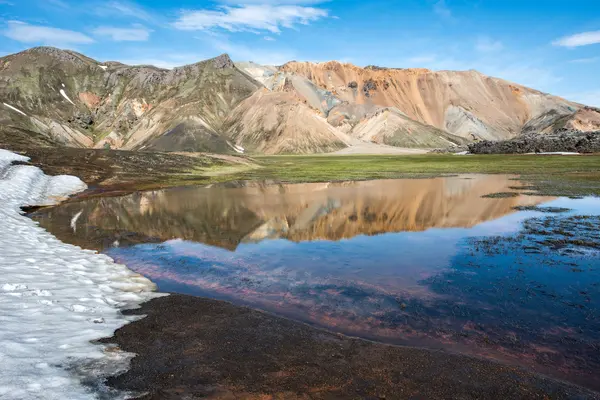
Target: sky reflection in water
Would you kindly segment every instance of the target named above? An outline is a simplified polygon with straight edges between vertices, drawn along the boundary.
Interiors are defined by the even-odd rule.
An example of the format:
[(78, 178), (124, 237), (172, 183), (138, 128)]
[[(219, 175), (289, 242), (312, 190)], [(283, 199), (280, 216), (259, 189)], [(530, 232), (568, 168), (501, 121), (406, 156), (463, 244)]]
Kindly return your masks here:
[[(136, 231), (154, 242), (107, 247), (102, 251), (155, 281), (161, 290), (225, 299), (263, 309), (340, 332), (392, 343), (451, 349), (533, 367), (539, 371), (599, 388), (600, 354), (600, 254), (598, 250), (598, 218), (576, 219), (578, 215), (599, 216), (600, 199), (557, 199), (522, 196), (505, 199), (482, 199), (483, 194), (507, 191), (520, 184), (508, 177), (472, 176), (424, 180), (380, 181), (331, 185), (315, 184), (184, 190), (128, 196), (115, 202), (76, 204), (66, 211), (65, 218), (82, 208), (88, 224), (101, 227), (104, 232)], [(543, 207), (566, 207), (572, 211), (557, 214), (512, 210), (515, 205), (539, 205)], [(51, 218), (39, 220), (58, 231), (60, 211)], [(165, 232), (179, 225), (180, 235)]]

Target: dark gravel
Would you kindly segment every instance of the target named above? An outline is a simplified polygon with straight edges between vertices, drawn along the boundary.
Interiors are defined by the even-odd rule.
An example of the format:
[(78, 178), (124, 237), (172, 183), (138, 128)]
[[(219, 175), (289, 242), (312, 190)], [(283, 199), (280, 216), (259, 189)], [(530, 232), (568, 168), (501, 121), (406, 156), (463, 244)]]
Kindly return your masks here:
[(447, 352), (390, 346), (347, 337), (327, 332), (296, 322), (220, 301), (181, 295), (172, 295), (153, 300), (131, 314), (146, 314), (146, 318), (119, 329), (107, 342), (115, 342), (124, 350), (137, 353), (128, 372), (108, 380), (108, 386), (144, 394), (141, 398), (148, 399), (392, 399), (600, 399), (595, 393), (531, 373), (518, 368)]

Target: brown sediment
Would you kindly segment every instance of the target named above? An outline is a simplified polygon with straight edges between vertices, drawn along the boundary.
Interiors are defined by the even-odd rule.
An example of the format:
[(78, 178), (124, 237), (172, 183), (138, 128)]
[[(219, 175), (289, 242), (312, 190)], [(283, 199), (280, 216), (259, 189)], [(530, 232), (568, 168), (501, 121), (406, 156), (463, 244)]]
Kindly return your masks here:
[(128, 372), (107, 380), (109, 386), (144, 394), (143, 399), (192, 399), (203, 398), (226, 399), (519, 399), (600, 399), (597, 393), (531, 373), (519, 368), (446, 352), (384, 345), (328, 332), (303, 324), (221, 301), (180, 295), (172, 295), (150, 301), (137, 310), (128, 313), (148, 316), (118, 330), (114, 337), (103, 341), (115, 342), (124, 350), (137, 353)]
[(190, 184), (206, 183), (211, 181), (209, 169), (224, 170), (230, 172), (236, 172), (255, 167), (256, 163), (249, 157), (220, 155), (208, 153), (176, 153), (148, 152), (102, 149), (86, 149), (66, 147), (56, 148), (40, 147), (18, 144), (4, 145), (0, 136), (0, 147), (30, 157), (29, 164), (37, 166), (49, 175), (69, 174), (77, 176), (92, 188), (76, 197), (85, 197), (110, 194), (114, 195), (131, 193), (137, 190), (146, 190)]

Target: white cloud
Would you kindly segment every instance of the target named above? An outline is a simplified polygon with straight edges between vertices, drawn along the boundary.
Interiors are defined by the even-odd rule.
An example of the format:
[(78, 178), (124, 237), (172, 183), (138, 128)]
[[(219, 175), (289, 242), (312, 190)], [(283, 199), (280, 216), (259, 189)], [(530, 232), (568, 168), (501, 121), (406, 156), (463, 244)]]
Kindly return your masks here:
[(600, 61), (600, 57), (591, 57), (589, 58), (583, 58), (570, 60), (569, 63), (583, 64), (594, 63), (598, 61)]
[(261, 4), (262, 5), (266, 4), (269, 5), (303, 5), (324, 3), (330, 0), (222, 0), (221, 3), (233, 5)]
[(93, 39), (79, 32), (44, 26), (32, 25), (18, 21), (9, 21), (7, 29), (3, 31), (4, 35), (14, 40), (25, 43), (40, 44), (60, 46), (76, 44), (85, 44), (94, 43)]
[(47, 0), (47, 3), (58, 7), (61, 8), (67, 9), (70, 8), (68, 4), (61, 0)]
[(564, 97), (576, 102), (586, 105), (596, 107), (600, 107), (600, 89), (595, 90), (578, 93), (574, 93), (569, 95), (564, 96)]
[(269, 41), (275, 41), (276, 39), (272, 37), (268, 36), (264, 36), (264, 40)]
[(553, 87), (558, 83), (562, 81), (561, 77), (556, 75), (552, 70), (526, 63), (516, 63), (500, 66), (491, 63), (481, 69), (486, 73), (491, 76), (497, 77), (523, 85), (535, 89), (547, 92), (551, 92)]
[(181, 62), (167, 59), (149, 58), (140, 58), (138, 59), (123, 59), (118, 61), (122, 63), (131, 66), (137, 66), (141, 65), (154, 66), (159, 68), (168, 69), (172, 69), (176, 67), (182, 66), (187, 64)]
[(296, 58), (294, 53), (284, 50), (269, 50), (252, 47), (252, 48), (226, 41), (219, 41), (213, 44), (218, 51), (227, 53), (236, 61), (252, 61), (259, 64), (268, 65), (282, 65), (291, 60)]
[(111, 27), (105, 26), (96, 28), (93, 33), (98, 36), (105, 36), (109, 37), (114, 41), (147, 41), (152, 31), (140, 25), (136, 25), (130, 28), (123, 28)]
[(195, 38), (203, 42), (209, 47), (213, 49), (213, 54), (222, 53), (227, 53), (235, 61), (252, 61), (259, 64), (268, 65), (282, 65), (289, 61), (297, 58), (296, 52), (288, 48), (282, 49), (263, 48), (254, 46), (248, 46), (241, 44), (232, 42), (225, 34), (216, 35), (196, 36)]
[[(188, 52), (174, 53), (164, 49), (152, 49), (154, 50), (138, 52), (139, 57), (135, 57), (127, 59), (120, 59), (119, 61), (127, 65), (149, 65), (161, 68), (168, 69), (196, 63), (210, 58), (214, 56), (214, 54), (210, 55), (194, 52)], [(144, 56), (144, 53), (152, 53), (149, 57)], [(160, 54), (160, 58), (153, 56), (156, 54)]]
[(437, 58), (433, 55), (422, 55), (418, 56), (415, 56), (408, 59), (407, 60), (408, 63), (413, 64), (421, 64), (434, 62)]
[(292, 28), (297, 24), (307, 24), (311, 22), (328, 16), (328, 11), (320, 8), (298, 6), (294, 5), (284, 5), (256, 4), (258, 5), (224, 6), (216, 10), (205, 10), (183, 11), (174, 25), (179, 30), (207, 30), (215, 28), (220, 28), (233, 32), (246, 31), (253, 32), (266, 31), (274, 33), (280, 32), (281, 28)]
[(600, 31), (590, 31), (563, 37), (553, 42), (553, 45), (557, 46), (570, 47), (576, 47), (595, 44), (600, 44)]
[(102, 16), (110, 16), (131, 17), (147, 21), (153, 20), (152, 16), (140, 6), (132, 2), (126, 1), (111, 1), (96, 7), (95, 14)]
[(488, 37), (483, 36), (483, 37), (478, 38), (477, 43), (476, 41), (475, 49), (480, 52), (486, 53), (487, 52), (497, 52), (503, 49), (503, 45), (501, 41), (496, 40), (496, 41)]
[(434, 13), (441, 17), (445, 19), (452, 19), (453, 17), (452, 13), (450, 9), (447, 5), (445, 1), (446, 0), (438, 0), (434, 5), (433, 9)]

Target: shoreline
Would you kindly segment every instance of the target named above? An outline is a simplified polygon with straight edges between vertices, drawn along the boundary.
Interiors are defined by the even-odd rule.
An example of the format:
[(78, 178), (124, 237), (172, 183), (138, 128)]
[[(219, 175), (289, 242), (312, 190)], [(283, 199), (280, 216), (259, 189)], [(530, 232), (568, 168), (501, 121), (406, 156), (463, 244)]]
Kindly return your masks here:
[[(2, 323), (0, 327), (0, 398), (33, 399), (98, 398), (99, 391), (83, 386), (84, 382), (94, 384), (102, 390), (101, 380), (124, 369), (132, 355), (99, 345), (96, 341), (137, 318), (120, 313), (123, 308), (134, 307), (155, 296), (155, 284), (104, 255), (62, 242), (25, 215), (20, 208), (27, 205), (52, 205), (86, 188), (85, 183), (73, 176), (46, 176), (39, 168), (26, 164), (28, 158), (0, 149), (0, 217), (4, 221), (0, 226), (0, 312)], [(110, 392), (116, 398), (121, 394)]]
[[(570, 392), (574, 390), (576, 391), (572, 393), (579, 393), (577, 390), (581, 390), (586, 395), (580, 398), (599, 398), (598, 393), (592, 392), (587, 389), (582, 389), (571, 383), (556, 381), (557, 378), (546, 378), (542, 375), (531, 370), (525, 369), (521, 366), (503, 364), (496, 361), (492, 361), (488, 359), (479, 359), (476, 355), (472, 355), (449, 352), (440, 353), (445, 357), (449, 358), (448, 363), (453, 365), (457, 363), (460, 364), (459, 360), (468, 360), (464, 362), (467, 364), (477, 365), (477, 361), (487, 363), (491, 363), (496, 367), (486, 367), (491, 369), (489, 373), (491, 375), (495, 374), (497, 370), (502, 370), (503, 367), (519, 371), (527, 376), (525, 386), (526, 388), (539, 386), (538, 381), (549, 381), (554, 383), (548, 384), (548, 388), (546, 392), (541, 392), (540, 396), (548, 395), (553, 396), (553, 392), (559, 394), (555, 397), (550, 398), (571, 398), (576, 396)], [(292, 339), (299, 334), (294, 330), (301, 330), (300, 325), (304, 326), (305, 324), (295, 320), (266, 313), (269, 321), (267, 322), (268, 327), (257, 328), (256, 336), (272, 328), (275, 330), (283, 330), (283, 333), (287, 339)], [(375, 341), (373, 342), (367, 339), (355, 338), (328, 331), (322, 331), (320, 328), (307, 325), (308, 329), (320, 332), (324, 332), (325, 334), (333, 337), (342, 338), (344, 343), (348, 341), (353, 342), (368, 343), (372, 346), (377, 349), (389, 347), (405, 349), (399, 353), (414, 351), (418, 353), (435, 353), (435, 350), (429, 350), (416, 347), (404, 346), (396, 346)], [(164, 366), (161, 366), (161, 360), (157, 360), (150, 355), (146, 354), (148, 351), (148, 344), (139, 352), (127, 346), (131, 346), (131, 341), (137, 339), (125, 338), (124, 341), (117, 342), (120, 348), (129, 352), (139, 353), (143, 358), (147, 364), (135, 373), (138, 374), (142, 373), (147, 374), (151, 374), (153, 369), (158, 370), (164, 369)], [(461, 382), (461, 384), (456, 388), (451, 389), (459, 391), (446, 394), (447, 393), (442, 391), (433, 393), (427, 392), (423, 394), (418, 391), (422, 389), (418, 387), (414, 390), (417, 390), (416, 395), (427, 395), (427, 398), (444, 398), (460, 396), (466, 396), (472, 389), (467, 385)], [(476, 382), (483, 382), (483, 390), (480, 394), (486, 398), (490, 398), (491, 394), (498, 392), (498, 383), (489, 378), (481, 379), (478, 377)], [(152, 305), (148, 305), (151, 309), (149, 313), (159, 313), (169, 314), (178, 312), (178, 307), (174, 306), (163, 305), (164, 302), (151, 302)], [(320, 345), (318, 341), (307, 347), (300, 346), (293, 350), (296, 352), (301, 353), (309, 353), (316, 352)], [(178, 300), (177, 301), (201, 304), (203, 302), (223, 303), (221, 301), (198, 297), (194, 297), (195, 300), (186, 299)], [(188, 318), (185, 314), (181, 314), (181, 319), (187, 322), (187, 324), (180, 324), (181, 330), (185, 332), (196, 323), (193, 319)], [(386, 361), (374, 360), (380, 364), (380, 369), (388, 370), (394, 366), (390, 364)], [(276, 390), (281, 386), (276, 382), (270, 386), (266, 386), (265, 393), (270, 393)], [(136, 389), (135, 387), (119, 387), (117, 383), (116, 389), (131, 391), (136, 390), (143, 391), (147, 390), (141, 386)], [(140, 379), (146, 379), (144, 386), (151, 388), (157, 383), (151, 379), (147, 379), (143, 375)], [(220, 321), (227, 319), (227, 313), (223, 316), (214, 315), (216, 323), (226, 323), (226, 321)], [(163, 321), (156, 326), (163, 331), (167, 328), (163, 317), (159, 316)], [(241, 306), (237, 306), (232, 304), (226, 303), (230, 309), (244, 309), (247, 307)], [(421, 378), (420, 376), (411, 376), (409, 380), (420, 382)], [(520, 395), (517, 393), (507, 392), (506, 396), (510, 396), (514, 397)], [(308, 387), (313, 383), (310, 381), (304, 384), (300, 389), (301, 390), (306, 387)], [(147, 334), (147, 331), (141, 329), (136, 335), (143, 335)], [(379, 387), (383, 387), (388, 382), (378, 382), (376, 386)], [(251, 365), (257, 361), (253, 360), (244, 360), (244, 363), (248, 362)], [(395, 387), (391, 387), (391, 393), (395, 393), (399, 389)], [(450, 375), (450, 379), (454, 379), (453, 375), (443, 370), (443, 374)], [(184, 295), (172, 294), (169, 296), (177, 296), (183, 298), (188, 297)], [(221, 386), (221, 382), (215, 381), (211, 385)], [(178, 338), (178, 340), (184, 342), (190, 338), (185, 337), (183, 338)], [(285, 393), (280, 395), (285, 398), (290, 398), (288, 393)], [(272, 358), (276, 359), (281, 356), (278, 354), (273, 354)], [(344, 392), (342, 399), (343, 398), (348, 398), (349, 393)], [(189, 362), (195, 365), (197, 360), (192, 357), (192, 361)], [(170, 334), (164, 332), (164, 337), (171, 338)], [(348, 374), (349, 377), (357, 378), (360, 376), (356, 375)], [(221, 398), (229, 398), (220, 392), (215, 395), (225, 396)], [(120, 378), (114, 377), (109, 381), (114, 382)], [(329, 395), (333, 396), (333, 393), (328, 393), (325, 398), (330, 398)], [(415, 384), (412, 381), (406, 384), (409, 386)], [(192, 388), (187, 388), (183, 391), (191, 390), (192, 391), (196, 389)], [(562, 388), (560, 385), (564, 385), (565, 391), (561, 392)], [(159, 336), (155, 339), (158, 340), (165, 340)], [(418, 354), (416, 358), (423, 357), (422, 354)], [(113, 343), (113, 341), (109, 339), (106, 343)], [(253, 311), (259, 313), (266, 314), (262, 311)], [(384, 398), (395, 398), (388, 395)], [(370, 392), (369, 396), (377, 396)], [(436, 372), (435, 369), (426, 373)], [(162, 393), (158, 398), (164, 398)], [(177, 370), (174, 375), (180, 374)], [(243, 393), (242, 396), (247, 396), (247, 393)], [(166, 299), (164, 304), (169, 304)], [(294, 327), (288, 327), (289, 323)], [(241, 329), (238, 325), (235, 329)], [(185, 382), (180, 385), (186, 386)], [(135, 325), (139, 323), (135, 322), (132, 324)], [(192, 340), (197, 339), (192, 336)], [(214, 347), (219, 348), (218, 344)], [(133, 379), (138, 379), (138, 377), (134, 377)], [(261, 356), (260, 352), (257, 357)], [(146, 314), (146, 312), (142, 312), (142, 314)], [(464, 389), (464, 393), (460, 391)], [(394, 373), (393, 368), (391, 373)], [(512, 384), (516, 384), (518, 383), (513, 382)], [(405, 374), (402, 370), (401, 373)], [(212, 393), (211, 396), (216, 394)], [(455, 367), (451, 367), (453, 370)], [(558, 384), (560, 386), (554, 386)], [(239, 335), (242, 336), (241, 332)], [(178, 379), (177, 377), (173, 379)]]
[(557, 398), (600, 399), (600, 394), (573, 384), (556, 380), (513, 366), (465, 355), (411, 347), (401, 347), (350, 337), (313, 327), (300, 322), (218, 300), (175, 294), (170, 294), (142, 304), (140, 309), (125, 311), (123, 316), (146, 315), (148, 316), (118, 329), (112, 338), (98, 340), (102, 343), (116, 343), (121, 350), (137, 354), (126, 373), (108, 378), (107, 385), (120, 391), (147, 392), (143, 399), (196, 398), (208, 396), (212, 398), (387, 398)]
[(112, 338), (102, 339), (102, 343), (116, 343), (122, 350), (137, 354), (124, 374), (109, 378), (105, 384), (115, 389), (144, 394), (139, 399), (170, 399), (193, 398), (303, 399), (358, 398), (390, 399), (421, 398), (433, 399), (464, 398), (504, 399), (509, 398), (600, 399), (600, 394), (587, 389), (540, 375), (520, 368), (470, 356), (440, 351), (389, 345), (334, 333), (271, 314), (219, 300), (175, 294), (146, 301), (139, 309), (123, 312), (127, 315), (145, 315), (145, 317), (117, 330)]

